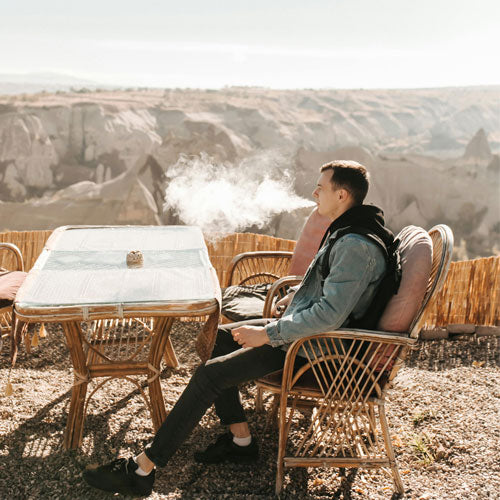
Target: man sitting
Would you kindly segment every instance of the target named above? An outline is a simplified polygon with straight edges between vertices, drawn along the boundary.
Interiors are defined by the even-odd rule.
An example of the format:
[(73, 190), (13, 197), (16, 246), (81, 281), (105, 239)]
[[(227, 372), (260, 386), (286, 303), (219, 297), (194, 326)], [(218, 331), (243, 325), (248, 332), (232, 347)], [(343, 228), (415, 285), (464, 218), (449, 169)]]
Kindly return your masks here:
[[(328, 217), (332, 222), (324, 238), (324, 243), (311, 263), (298, 290), (282, 299), (277, 305), (287, 307), (284, 315), (278, 320), (255, 320), (260, 324), (226, 325), (219, 329), (211, 359), (198, 367), (181, 396), (146, 449), (135, 458), (120, 458), (108, 464), (84, 472), (84, 478), (90, 485), (103, 490), (132, 495), (148, 495), (152, 490), (155, 474), (154, 466), (164, 467), (213, 403), (222, 424), (229, 426), (229, 432), (221, 436), (205, 450), (194, 453), (195, 460), (202, 463), (217, 463), (225, 461), (245, 463), (258, 459), (258, 444), (252, 436), (239, 398), (238, 385), (259, 378), (283, 368), (287, 349), (292, 342), (299, 338), (347, 326), (363, 317), (375, 296), (379, 285), (386, 271), (386, 259), (383, 251), (370, 236), (349, 232), (336, 239), (339, 231), (349, 227), (363, 228), (388, 248), (393, 243), (393, 235), (384, 226), (383, 212), (376, 207), (362, 204), (368, 190), (368, 173), (362, 165), (348, 161), (334, 161), (321, 167), (321, 174), (313, 194), (320, 215)], [(299, 358), (298, 365), (308, 362), (304, 358)]]

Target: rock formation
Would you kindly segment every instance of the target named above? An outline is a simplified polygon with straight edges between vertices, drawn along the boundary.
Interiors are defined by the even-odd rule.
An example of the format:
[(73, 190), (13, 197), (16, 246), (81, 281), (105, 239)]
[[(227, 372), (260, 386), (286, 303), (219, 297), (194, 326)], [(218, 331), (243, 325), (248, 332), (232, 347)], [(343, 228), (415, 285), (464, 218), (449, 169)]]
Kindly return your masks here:
[[(457, 245), (463, 240), (463, 258), (489, 255), (500, 250), (500, 164), (498, 155), (494, 155), (488, 168), (465, 168), (462, 162), (463, 158), (445, 161), (430, 157), (394, 156), (376, 155), (371, 158), (366, 157), (365, 164), (372, 173), (370, 190), (366, 201), (383, 207), (389, 227), (396, 232), (406, 225), (415, 224), (428, 229), (436, 223), (446, 223), (453, 229)], [(305, 195), (314, 189), (315, 179), (318, 174), (318, 166), (334, 158), (343, 157), (342, 150), (334, 150), (330, 152), (309, 152), (302, 150), (296, 155), (296, 168), (303, 182), (297, 187), (299, 194)], [(354, 149), (351, 158), (355, 158), (356, 154)]]
[(469, 162), (480, 163), (487, 162), (491, 159), (492, 155), (485, 131), (483, 128), (480, 128), (471, 140), (467, 145), (463, 158)]
[(500, 174), (500, 155), (496, 154), (492, 156), (491, 160), (487, 168), (492, 174)]
[[(309, 90), (287, 91), (245, 88), (231, 88), (218, 91), (184, 90), (165, 90), (44, 94), (20, 97), (0, 97), (0, 229), (39, 229), (79, 223), (168, 223), (175, 219), (175, 215), (162, 213), (168, 170), (180, 157), (204, 154), (214, 162), (237, 164), (261, 151), (278, 151), (285, 159), (282, 169), (293, 176), (295, 193), (309, 198), (321, 164), (336, 158), (358, 160), (372, 171), (371, 200), (383, 206), (390, 224), (396, 230), (409, 222), (428, 227), (437, 221), (449, 222), (471, 256), (491, 253), (497, 242), (499, 176), (500, 126), (497, 116), (499, 87), (477, 87), (463, 89), (379, 90)], [(300, 228), (306, 209), (299, 209), (293, 213), (277, 215), (264, 230), (278, 236), (293, 237)]]
[(161, 223), (154, 197), (138, 177), (140, 168), (133, 168), (128, 171), (109, 181), (99, 184), (89, 181), (84, 181), (74, 184), (47, 197), (22, 203), (16, 202), (0, 202), (0, 216), (6, 230), (49, 229), (63, 225), (80, 225), (133, 224), (156, 225)]

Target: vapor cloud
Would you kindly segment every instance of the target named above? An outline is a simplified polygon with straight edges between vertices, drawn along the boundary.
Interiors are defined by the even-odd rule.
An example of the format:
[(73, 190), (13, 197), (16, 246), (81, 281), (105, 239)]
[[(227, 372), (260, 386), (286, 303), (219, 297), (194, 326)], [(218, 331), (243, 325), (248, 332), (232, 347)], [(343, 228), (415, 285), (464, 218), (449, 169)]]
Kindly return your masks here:
[(241, 230), (250, 226), (262, 227), (276, 214), (314, 205), (312, 201), (297, 196), (293, 190), (293, 180), (289, 172), (285, 167), (285, 160), (280, 154), (267, 152), (256, 155), (237, 164), (219, 164), (205, 154), (195, 157), (181, 157), (178, 162), (166, 172), (170, 180), (166, 190), (164, 210), (173, 210), (185, 224), (200, 226), (206, 235), (218, 236)]

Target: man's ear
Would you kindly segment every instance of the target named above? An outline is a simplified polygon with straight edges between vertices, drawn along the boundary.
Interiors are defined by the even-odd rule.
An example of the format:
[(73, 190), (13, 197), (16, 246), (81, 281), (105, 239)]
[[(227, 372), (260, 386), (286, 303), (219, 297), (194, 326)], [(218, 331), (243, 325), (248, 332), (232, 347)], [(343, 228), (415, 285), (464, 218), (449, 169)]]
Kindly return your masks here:
[(349, 201), (350, 197), (350, 195), (349, 191), (343, 188), (339, 188), (337, 192), (338, 192), (339, 200), (344, 201)]

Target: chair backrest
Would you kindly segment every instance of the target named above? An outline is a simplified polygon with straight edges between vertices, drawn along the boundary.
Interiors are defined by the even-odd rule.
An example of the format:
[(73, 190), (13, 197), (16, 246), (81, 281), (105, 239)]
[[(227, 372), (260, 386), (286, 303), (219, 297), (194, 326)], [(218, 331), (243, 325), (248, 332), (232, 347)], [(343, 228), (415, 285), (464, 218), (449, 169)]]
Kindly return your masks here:
[(414, 226), (405, 227), (397, 236), (400, 240), (400, 246), (402, 270), (402, 277), (399, 291), (389, 302), (377, 326), (377, 330), (396, 332), (409, 332), (415, 337), (418, 333), (415, 327), (422, 316), (423, 312), (433, 293), (440, 289), (444, 280), (450, 262), (453, 243), (453, 236), (451, 231), (447, 226), (439, 225), (427, 232), (421, 228)]
[(407, 226), (396, 236), (399, 240), (399, 250), (401, 259), (402, 275), (398, 293), (392, 296), (385, 309), (377, 325), (377, 330), (392, 332), (408, 332), (415, 316), (422, 302), (427, 289), (432, 266), (432, 239), (424, 229), (414, 226)]
[(317, 252), (323, 236), (331, 223), (330, 219), (319, 214), (316, 207), (311, 213), (304, 225), (299, 236), (290, 264), (288, 271), (289, 275), (303, 276)]
[(419, 333), (421, 320), (424, 319), (424, 313), (433, 295), (439, 292), (444, 284), (451, 262), (454, 242), (453, 233), (447, 225), (441, 224), (433, 227), (429, 232), (429, 236), (431, 237), (433, 245), (433, 254), (431, 272), (427, 288), (421, 305), (415, 316), (410, 329), (410, 337), (417, 338)]

